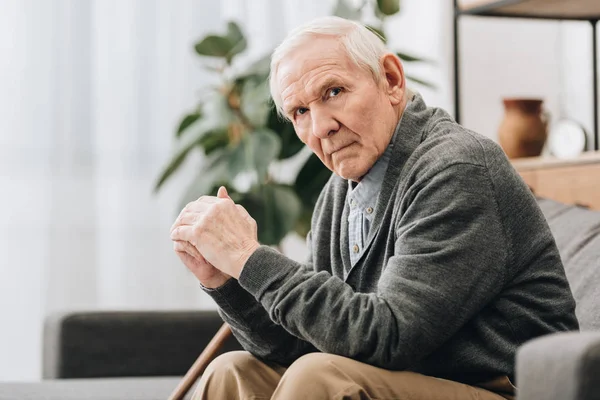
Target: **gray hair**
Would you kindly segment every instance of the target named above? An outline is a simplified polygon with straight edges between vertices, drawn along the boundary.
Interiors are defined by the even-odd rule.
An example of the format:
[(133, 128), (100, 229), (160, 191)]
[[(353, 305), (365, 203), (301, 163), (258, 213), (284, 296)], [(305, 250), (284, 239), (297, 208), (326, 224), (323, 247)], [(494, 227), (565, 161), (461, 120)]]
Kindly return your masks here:
[(284, 116), (281, 94), (276, 77), (279, 65), (283, 59), (293, 51), (317, 36), (327, 36), (339, 39), (351, 60), (359, 67), (371, 73), (376, 83), (380, 83), (382, 79), (382, 74), (380, 62), (380, 58), (388, 51), (380, 37), (360, 23), (337, 17), (330, 16), (315, 19), (291, 31), (285, 39), (274, 51), (272, 55), (269, 82), (271, 95), (279, 114)]

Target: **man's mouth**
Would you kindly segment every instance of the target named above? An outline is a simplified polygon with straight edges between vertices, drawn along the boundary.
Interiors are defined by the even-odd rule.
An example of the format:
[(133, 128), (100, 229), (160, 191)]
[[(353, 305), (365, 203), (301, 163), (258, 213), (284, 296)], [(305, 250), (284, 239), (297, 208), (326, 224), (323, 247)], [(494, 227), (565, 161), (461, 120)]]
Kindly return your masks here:
[(332, 155), (350, 146), (351, 145), (353, 144), (351, 143), (344, 145), (339, 147), (330, 153), (330, 155)]

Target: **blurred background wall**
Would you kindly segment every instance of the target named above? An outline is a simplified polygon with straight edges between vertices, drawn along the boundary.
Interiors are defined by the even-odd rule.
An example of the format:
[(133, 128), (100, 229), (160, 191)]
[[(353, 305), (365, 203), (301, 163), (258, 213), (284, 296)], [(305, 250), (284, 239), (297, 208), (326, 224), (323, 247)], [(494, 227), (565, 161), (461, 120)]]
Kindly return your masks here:
[[(193, 43), (209, 31), (223, 31), (227, 19), (237, 20), (250, 37), (249, 59), (272, 50), (290, 28), (331, 11), (331, 1), (307, 0), (0, 0), (0, 278), (0, 380), (29, 380), (41, 377), (41, 331), (44, 317), (53, 311), (85, 309), (148, 309), (203, 308), (214, 307), (173, 253), (167, 231), (179, 211), (176, 207), (185, 175), (173, 180), (157, 195), (151, 194), (155, 178), (171, 153), (173, 132), (181, 115), (192, 107), (200, 89), (209, 83), (193, 51)], [(463, 18), (460, 23), (461, 43), (463, 124), (494, 139), (503, 113), (502, 96), (531, 96), (544, 98), (549, 111), (556, 116), (560, 109), (591, 130), (591, 41), (588, 24)], [(388, 22), (390, 45), (437, 61), (435, 65), (411, 66), (411, 72), (438, 85), (436, 90), (416, 87), (430, 105), (442, 107), (453, 113), (452, 5), (450, 0), (403, 0), (401, 14)], [(290, 237), (283, 249), (294, 258), (304, 258), (302, 239)], [(193, 158), (184, 168), (194, 169)]]

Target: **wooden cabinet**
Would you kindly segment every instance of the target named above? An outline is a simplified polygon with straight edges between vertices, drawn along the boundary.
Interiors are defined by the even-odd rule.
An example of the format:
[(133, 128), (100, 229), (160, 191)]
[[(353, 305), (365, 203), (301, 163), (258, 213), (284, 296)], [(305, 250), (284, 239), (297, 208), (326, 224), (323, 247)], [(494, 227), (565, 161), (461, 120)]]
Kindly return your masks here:
[(532, 189), (536, 195), (569, 204), (579, 204), (600, 211), (600, 151), (586, 154), (574, 160), (561, 160), (539, 157), (513, 160), (513, 165), (525, 181)]

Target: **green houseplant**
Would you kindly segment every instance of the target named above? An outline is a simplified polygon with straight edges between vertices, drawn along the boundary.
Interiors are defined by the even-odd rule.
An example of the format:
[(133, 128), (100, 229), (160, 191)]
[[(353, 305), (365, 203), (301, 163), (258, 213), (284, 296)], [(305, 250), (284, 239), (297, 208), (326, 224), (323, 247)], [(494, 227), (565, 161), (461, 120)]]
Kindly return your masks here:
[[(229, 21), (225, 35), (207, 35), (195, 45), (196, 53), (207, 61), (206, 67), (218, 75), (220, 83), (209, 90), (192, 112), (184, 116), (176, 131), (177, 146), (172, 158), (161, 173), (154, 189), (158, 190), (179, 168), (191, 151), (202, 151), (204, 155), (203, 164), (182, 198), (182, 205), (203, 195), (215, 195), (219, 186), (225, 186), (234, 201), (244, 206), (257, 222), (260, 242), (269, 245), (277, 245), (289, 232), (295, 231), (303, 237), (308, 232), (313, 209), (319, 194), (331, 173), (313, 153), (307, 158), (291, 184), (279, 182), (274, 178), (272, 172), (277, 163), (297, 155), (305, 146), (297, 137), (291, 124), (278, 116), (271, 102), (268, 86), (269, 56), (258, 60), (240, 72), (234, 72), (233, 64), (236, 57), (246, 49), (247, 41), (239, 26)], [(374, 8), (379, 24), (369, 27), (385, 41), (384, 22), (386, 17), (399, 12), (399, 0), (364, 1), (360, 6), (352, 7), (344, 0), (339, 0), (334, 9), (334, 14), (345, 18), (358, 20), (365, 6)], [(404, 62), (419, 62), (424, 60), (404, 53), (397, 53)], [(422, 85), (430, 85), (419, 79), (408, 77), (412, 81)]]

